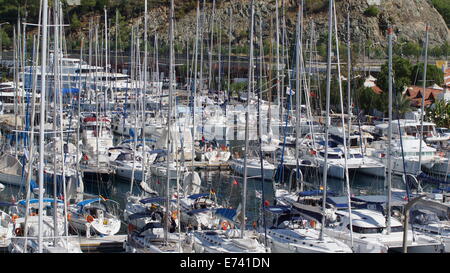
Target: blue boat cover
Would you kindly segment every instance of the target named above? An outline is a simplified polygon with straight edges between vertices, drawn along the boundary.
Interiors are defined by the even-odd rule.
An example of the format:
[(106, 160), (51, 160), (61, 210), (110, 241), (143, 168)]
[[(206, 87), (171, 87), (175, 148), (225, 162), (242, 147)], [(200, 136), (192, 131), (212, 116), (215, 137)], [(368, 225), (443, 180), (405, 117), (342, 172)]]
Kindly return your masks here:
[(63, 94), (68, 94), (72, 93), (77, 94), (79, 93), (79, 89), (77, 88), (63, 88), (62, 90)]
[[(54, 199), (52, 198), (44, 198), (43, 201), (43, 203), (53, 203), (54, 201)], [(34, 204), (39, 203), (39, 199), (32, 199), (28, 202), (31, 204)], [(22, 200), (17, 203), (20, 205), (25, 206), (26, 204), (26, 200)], [(58, 203), (63, 203), (63, 201), (61, 200), (57, 200)]]
[(215, 214), (227, 219), (234, 221), (235, 216), (236, 218), (237, 213), (236, 209), (220, 208), (218, 210), (217, 208)]
[(327, 197), (327, 203), (331, 204), (338, 208), (348, 208), (348, 198), (345, 196), (341, 196), (337, 197)]
[(129, 220), (133, 220), (143, 218), (150, 217), (155, 213), (149, 212), (145, 212), (141, 213), (137, 213), (133, 214), (128, 217)]
[(267, 206), (269, 207), (265, 207), (265, 210), (275, 214), (280, 214), (287, 213), (291, 212), (291, 208), (288, 206)]
[[(162, 197), (151, 197), (153, 198), (149, 198), (141, 199), (139, 202), (143, 204), (154, 203), (159, 203), (157, 204), (164, 203), (166, 200), (166, 198)], [(171, 202), (175, 202), (175, 200), (170, 200)]]
[(76, 205), (82, 207), (87, 205), (98, 201), (102, 201), (104, 199), (100, 198), (96, 198), (94, 199), (83, 200)]
[(188, 196), (189, 199), (194, 199), (192, 200), (202, 197), (210, 196), (209, 195), (208, 193), (203, 193), (201, 194), (196, 194)]
[(8, 206), (6, 207), (13, 206), (15, 205), (13, 203), (1, 202), (0, 203), (0, 207), (4, 207)]
[(148, 138), (144, 139), (140, 138), (135, 141), (135, 139), (131, 139), (125, 140), (120, 144), (124, 144), (138, 142), (156, 142), (156, 140), (150, 139), (146, 139)]

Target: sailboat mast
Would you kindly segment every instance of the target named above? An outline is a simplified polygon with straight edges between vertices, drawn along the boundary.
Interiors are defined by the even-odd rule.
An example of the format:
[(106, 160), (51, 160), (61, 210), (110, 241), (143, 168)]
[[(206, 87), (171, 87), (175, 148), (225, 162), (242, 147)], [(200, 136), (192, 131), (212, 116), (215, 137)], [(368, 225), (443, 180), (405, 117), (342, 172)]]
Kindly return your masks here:
[(241, 211), (242, 216), (241, 223), (241, 232), (240, 237), (243, 238), (246, 224), (246, 205), (247, 183), (247, 160), (248, 156), (249, 136), (249, 108), (250, 94), (252, 90), (253, 86), (253, 53), (254, 45), (253, 47), (254, 27), (254, 0), (252, 0), (250, 6), (251, 21), (250, 22), (250, 38), (249, 40), (250, 44), (248, 76), (248, 80), (247, 99), (246, 103), (245, 124), (245, 139), (244, 162), (243, 186), (242, 199), (243, 197)]
[(263, 42), (262, 17), (263, 16), (259, 15), (259, 31), (260, 37), (259, 42), (260, 52), (259, 75), (259, 87), (257, 108), (258, 108), (257, 114), (258, 120), (258, 137), (260, 157), (261, 179), (261, 196), (262, 194), (261, 203), (261, 207), (264, 229), (264, 244), (267, 248), (267, 236), (266, 219), (264, 209), (265, 196), (264, 189), (264, 161), (262, 147), (262, 126), (261, 105), (262, 99), (263, 83), (264, 51)]
[(279, 30), (279, 9), (278, 11), (279, 5), (278, 0), (276, 0), (276, 76), (277, 96), (277, 104), (279, 108), (279, 117), (281, 122), (282, 116), (282, 105), (280, 101), (281, 90), (280, 81), (280, 58), (279, 39), (279, 35), (280, 37)]
[(388, 133), (388, 137), (387, 168), (387, 211), (386, 227), (387, 234), (390, 234), (391, 230), (391, 185), (392, 181), (391, 158), (391, 151), (392, 129), (392, 95), (393, 91), (392, 80), (393, 75), (392, 66), (392, 42), (393, 30), (391, 26), (389, 26), (388, 31), (388, 53), (389, 57), (388, 64), (388, 98), (389, 102), (388, 103), (388, 116), (389, 120)]
[(196, 105), (195, 100), (197, 90), (198, 56), (198, 47), (199, 33), (200, 5), (200, 1), (198, 0), (197, 3), (196, 25), (195, 47), (194, 60), (194, 83), (191, 97), (192, 105), (192, 124), (193, 128), (192, 135), (192, 179), (191, 183), (193, 182), (194, 176), (194, 172), (195, 150), (195, 140), (196, 134), (195, 113), (195, 109)]
[[(301, 115), (300, 111), (301, 99), (301, 85), (302, 83), (300, 77), (301, 76), (300, 61), (301, 48), (302, 46), (300, 36), (300, 30), (301, 12), (302, 6), (299, 2), (298, 8), (296, 28), (297, 35), (296, 36), (296, 55), (295, 53), (296, 59), (296, 140), (295, 147), (296, 169), (296, 185), (298, 188), (298, 181), (300, 168), (299, 159), (299, 141), (301, 136), (300, 127), (300, 123)], [(290, 191), (292, 188), (287, 189)]]
[(421, 123), (420, 137), (419, 152), (419, 161), (418, 172), (420, 173), (421, 169), (422, 157), (422, 143), (424, 135), (424, 126), (423, 126), (425, 106), (426, 85), (427, 75), (428, 55), (429, 32), (429, 26), (427, 23), (426, 27), (426, 31), (425, 52), (424, 68), (423, 77), (423, 91), (422, 95), (421, 112), (421, 119), (420, 117)]
[(170, 14), (169, 21), (170, 19), (169, 30), (169, 91), (168, 114), (168, 119), (167, 148), (167, 170), (166, 193), (166, 208), (165, 219), (164, 240), (167, 245), (168, 240), (169, 220), (170, 192), (169, 194), (170, 182), (170, 173), (171, 149), (171, 129), (172, 107), (173, 86), (174, 80), (174, 68), (173, 64), (174, 62), (173, 58), (174, 38), (174, 21), (174, 2), (175, 1), (171, 0), (170, 7)]
[(322, 221), (320, 233), (320, 240), (324, 240), (324, 230), (326, 218), (325, 216), (327, 193), (327, 180), (328, 168), (327, 164), (328, 158), (329, 131), (330, 121), (330, 117), (329, 113), (330, 109), (330, 100), (331, 78), (331, 63), (332, 41), (332, 34), (333, 30), (332, 28), (333, 0), (329, 0), (328, 34), (327, 67), (327, 74), (326, 97), (326, 109), (325, 132), (325, 153), (323, 169), (323, 188)]
[(41, 52), (42, 56), (41, 69), (41, 87), (40, 110), (40, 118), (39, 141), (39, 198), (38, 235), (38, 252), (42, 254), (43, 248), (43, 194), (44, 186), (43, 188), (44, 174), (44, 143), (45, 137), (44, 133), (45, 117), (45, 107), (46, 99), (45, 101), (46, 91), (46, 73), (47, 69), (46, 65), (47, 59), (47, 34), (48, 6), (48, 0), (42, 0), (43, 5), (42, 28), (43, 29), (42, 36), (42, 45)]
[[(352, 146), (351, 145), (350, 139), (351, 129), (351, 116), (352, 112), (351, 97), (351, 51), (350, 30), (350, 13), (348, 10), (347, 15), (347, 92), (348, 122), (348, 147)], [(361, 147), (364, 144), (360, 143)]]

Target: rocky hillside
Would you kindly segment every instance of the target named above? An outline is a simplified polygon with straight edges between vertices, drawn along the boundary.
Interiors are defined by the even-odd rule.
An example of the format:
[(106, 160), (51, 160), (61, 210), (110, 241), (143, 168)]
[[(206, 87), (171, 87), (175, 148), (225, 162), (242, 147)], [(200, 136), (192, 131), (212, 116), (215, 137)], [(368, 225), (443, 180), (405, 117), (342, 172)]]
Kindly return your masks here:
[[(430, 45), (442, 44), (450, 41), (450, 32), (443, 18), (428, 0), (337, 0), (338, 31), (341, 38), (345, 37), (346, 28), (345, 21), (347, 10), (349, 10), (352, 22), (352, 41), (369, 40), (384, 46), (386, 42), (385, 34), (388, 24), (392, 24), (398, 38), (417, 43), (421, 43), (424, 37), (425, 26), (428, 22), (431, 28), (430, 39)], [(226, 40), (229, 27), (229, 9), (232, 9), (232, 36), (234, 44), (240, 44), (247, 43), (248, 32), (249, 0), (236, 0), (230, 1), (216, 0), (216, 21), (215, 31), (221, 30)], [(308, 36), (310, 31), (310, 22), (314, 22), (320, 36), (324, 36), (327, 30), (328, 10), (328, 1), (322, 0), (305, 0), (305, 35)], [(177, 12), (176, 35), (178, 41), (191, 40), (195, 35), (196, 12), (195, 1), (188, 1), (192, 2), (188, 7), (185, 2), (182, 11)], [(163, 39), (167, 39), (168, 19), (168, 6), (160, 5), (155, 8), (150, 7), (150, 30), (159, 32)], [(264, 31), (267, 36), (270, 31), (270, 22), (275, 18), (275, 0), (255, 0), (257, 15), (262, 17)], [(289, 37), (294, 35), (296, 18), (297, 0), (285, 0), (286, 22)], [(211, 22), (212, 1), (207, 1), (206, 10), (206, 26), (208, 31)], [(282, 0), (279, 0), (280, 10), (281, 17)], [(369, 4), (374, 4), (371, 8)]]

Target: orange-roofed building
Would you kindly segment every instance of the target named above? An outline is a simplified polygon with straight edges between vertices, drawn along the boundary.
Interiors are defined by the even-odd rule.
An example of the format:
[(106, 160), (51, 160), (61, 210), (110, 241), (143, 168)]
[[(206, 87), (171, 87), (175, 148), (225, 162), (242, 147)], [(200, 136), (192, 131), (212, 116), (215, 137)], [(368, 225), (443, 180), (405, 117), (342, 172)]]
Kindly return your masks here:
[[(423, 87), (417, 86), (411, 86), (406, 89), (403, 94), (408, 98), (411, 100), (411, 106), (417, 107), (421, 107), (422, 103), (423, 89)], [(439, 86), (434, 85), (436, 86), (429, 87), (425, 89), (425, 104), (424, 102), (425, 107), (431, 105), (437, 100), (439, 95), (443, 93), (444, 93), (444, 89), (439, 87)]]

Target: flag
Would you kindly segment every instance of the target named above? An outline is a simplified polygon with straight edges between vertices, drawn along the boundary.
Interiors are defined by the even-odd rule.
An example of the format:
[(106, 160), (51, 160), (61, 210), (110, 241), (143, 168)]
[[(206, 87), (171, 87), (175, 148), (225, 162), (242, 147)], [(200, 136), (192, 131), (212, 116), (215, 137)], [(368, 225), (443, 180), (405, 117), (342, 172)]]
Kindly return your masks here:
[(233, 185), (238, 185), (237, 179), (236, 181), (234, 178), (233, 183)]
[(210, 194), (214, 194), (212, 195), (216, 194), (215, 190), (213, 189), (212, 189), (210, 190)]
[(267, 199), (264, 203), (264, 206), (267, 206), (265, 207), (270, 206), (270, 203)]

